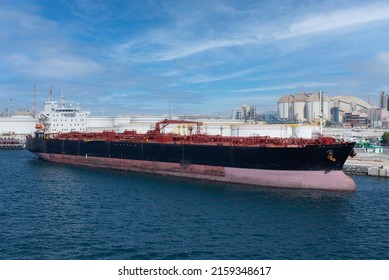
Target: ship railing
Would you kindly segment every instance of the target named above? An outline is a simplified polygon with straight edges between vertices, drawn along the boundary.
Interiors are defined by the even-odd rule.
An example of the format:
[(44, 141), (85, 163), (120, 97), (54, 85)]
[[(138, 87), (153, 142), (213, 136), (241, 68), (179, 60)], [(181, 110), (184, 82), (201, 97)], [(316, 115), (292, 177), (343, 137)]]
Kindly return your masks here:
[(322, 137), (315, 139), (293, 138), (275, 138), (267, 136), (258, 136), (242, 137), (232, 136), (210, 135), (204, 134), (182, 135), (169, 133), (165, 134), (157, 133), (154, 131), (150, 131), (145, 134), (138, 134), (134, 131), (121, 133), (117, 133), (113, 131), (106, 131), (102, 132), (72, 132), (59, 134), (53, 138), (60, 139), (70, 139), (90, 141), (108, 141), (131, 142), (150, 142), (171, 143), (200, 144), (230, 145), (243, 146), (258, 146), (281, 147), (297, 147), (313, 145), (328, 145), (338, 143), (336, 139), (329, 137)]

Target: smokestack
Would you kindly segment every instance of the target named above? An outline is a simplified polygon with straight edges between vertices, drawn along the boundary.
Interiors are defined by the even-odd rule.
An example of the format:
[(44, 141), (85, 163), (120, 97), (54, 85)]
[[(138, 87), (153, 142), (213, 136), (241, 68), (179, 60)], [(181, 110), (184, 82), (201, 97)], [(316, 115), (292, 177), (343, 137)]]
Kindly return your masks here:
[(383, 90), (380, 95), (380, 108), (384, 108), (384, 104), (385, 106), (384, 101), (384, 97), (385, 95)]

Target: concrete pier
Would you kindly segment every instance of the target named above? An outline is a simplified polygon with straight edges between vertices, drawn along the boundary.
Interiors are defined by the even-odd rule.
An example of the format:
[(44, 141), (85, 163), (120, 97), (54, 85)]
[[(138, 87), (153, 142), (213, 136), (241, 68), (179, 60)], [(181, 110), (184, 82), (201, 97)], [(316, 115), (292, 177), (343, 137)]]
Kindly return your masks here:
[(353, 158), (349, 158), (344, 165), (343, 171), (349, 175), (363, 175), (383, 177), (389, 178), (389, 150), (384, 148), (384, 153), (379, 154), (371, 153), (367, 153), (362, 149), (355, 149), (357, 155)]

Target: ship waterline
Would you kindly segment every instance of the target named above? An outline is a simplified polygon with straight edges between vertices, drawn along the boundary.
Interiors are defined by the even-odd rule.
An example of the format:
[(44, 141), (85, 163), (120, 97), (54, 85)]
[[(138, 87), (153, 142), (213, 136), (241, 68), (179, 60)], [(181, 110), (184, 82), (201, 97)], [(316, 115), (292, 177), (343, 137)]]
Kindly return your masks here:
[(355, 182), (341, 171), (337, 170), (328, 171), (298, 170), (271, 170), (259, 169), (239, 168), (216, 166), (208, 166), (195, 164), (175, 163), (124, 159), (96, 157), (87, 155), (83, 156), (66, 155), (62, 154), (36, 153), (38, 157), (46, 161), (91, 167), (104, 168), (127, 171), (165, 175), (221, 182), (243, 184), (255, 186), (265, 186), (285, 188), (293, 188), (314, 189), (335, 190), (354, 191), (356, 188)]

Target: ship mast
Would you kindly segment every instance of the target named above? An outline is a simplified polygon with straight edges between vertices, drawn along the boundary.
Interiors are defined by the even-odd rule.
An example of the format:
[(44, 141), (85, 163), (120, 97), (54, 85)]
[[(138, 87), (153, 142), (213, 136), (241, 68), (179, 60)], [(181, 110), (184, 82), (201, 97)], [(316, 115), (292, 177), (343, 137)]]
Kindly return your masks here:
[(322, 136), (323, 132), (323, 104), (322, 104), (323, 102), (322, 91), (319, 91), (319, 98), (320, 114), (320, 136)]
[(9, 109), (10, 107), (9, 112), (9, 116), (12, 116), (13, 110), (13, 104), (12, 97), (10, 98)]
[(53, 101), (53, 94), (52, 89), (52, 85), (50, 85), (50, 95), (49, 100), (52, 101)]
[(65, 101), (65, 96), (62, 95), (62, 90), (60, 90), (61, 105), (63, 107), (65, 107), (65, 102), (64, 99)]
[(35, 118), (36, 114), (36, 88), (35, 83), (33, 89), (32, 104), (32, 114)]

